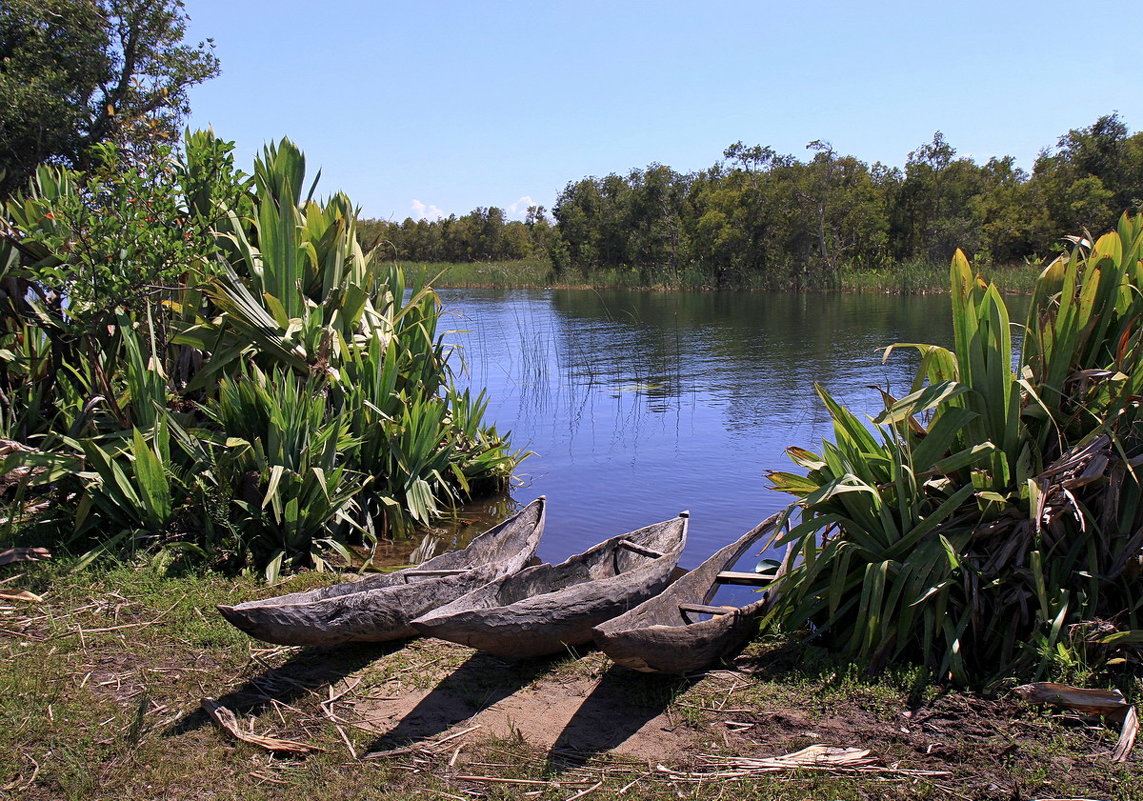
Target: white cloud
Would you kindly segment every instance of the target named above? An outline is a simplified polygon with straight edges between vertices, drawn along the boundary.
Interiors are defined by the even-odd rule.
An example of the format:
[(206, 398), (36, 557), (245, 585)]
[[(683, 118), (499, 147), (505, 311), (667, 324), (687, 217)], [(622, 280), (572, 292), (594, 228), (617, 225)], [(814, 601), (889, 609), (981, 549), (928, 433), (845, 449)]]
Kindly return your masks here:
[(526, 214), (528, 207), (537, 205), (535, 201), (529, 196), (525, 195), (520, 197), (514, 202), (506, 207), (507, 216), (519, 219), (523, 219)]
[(418, 200), (414, 199), (412, 202), (412, 218), (420, 220), (426, 219), (433, 220), (437, 220), (442, 219), (446, 216), (440, 208), (431, 204), (427, 205)]

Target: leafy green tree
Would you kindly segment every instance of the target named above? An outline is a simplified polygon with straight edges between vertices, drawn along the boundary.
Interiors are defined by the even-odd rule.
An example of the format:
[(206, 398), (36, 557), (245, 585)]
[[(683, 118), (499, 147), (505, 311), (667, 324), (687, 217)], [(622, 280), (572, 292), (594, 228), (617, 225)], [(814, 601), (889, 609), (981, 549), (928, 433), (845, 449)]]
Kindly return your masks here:
[(814, 158), (801, 171), (804, 176), (797, 194), (808, 207), (809, 219), (803, 221), (812, 225), (816, 236), (816, 255), (827, 276), (833, 276), (846, 261), (855, 258), (866, 263), (877, 256), (885, 246), (887, 225), (880, 197), (867, 166), (853, 157), (838, 155), (830, 143), (817, 140), (806, 146), (815, 152)]
[(188, 108), (187, 89), (218, 74), (220, 68), (209, 41), (192, 45), (184, 43), (187, 18), (182, 0), (6, 0), (0, 7), (0, 137), (0, 198), (24, 185), (39, 163), (50, 160), (85, 169), (93, 165), (93, 146), (109, 140), (138, 149), (175, 141)]
[(1143, 134), (1129, 135), (1126, 126), (1116, 114), (1101, 116), (1089, 127), (1071, 130), (1059, 138), (1055, 152), (1043, 151), (1035, 162), (1032, 178), (1053, 230), (1097, 230), (1110, 226), (1123, 211), (1138, 211), (1143, 202)]
[(983, 189), (970, 200), (971, 213), (979, 235), (980, 248), (977, 255), (979, 261), (1005, 264), (1015, 263), (1036, 251), (1041, 232), (1048, 230), (1050, 223), (1037, 199), (1035, 189), (1029, 182), (1028, 173), (1015, 166), (1014, 157), (991, 158), (981, 170)]
[(105, 24), (95, 4), (81, 0), (6, 0), (0, 7), (0, 134), (0, 192), (0, 196), (7, 195), (13, 187), (23, 184), (42, 160), (54, 155), (76, 152), (88, 112), (87, 103), (109, 73), (112, 64), (106, 48)]

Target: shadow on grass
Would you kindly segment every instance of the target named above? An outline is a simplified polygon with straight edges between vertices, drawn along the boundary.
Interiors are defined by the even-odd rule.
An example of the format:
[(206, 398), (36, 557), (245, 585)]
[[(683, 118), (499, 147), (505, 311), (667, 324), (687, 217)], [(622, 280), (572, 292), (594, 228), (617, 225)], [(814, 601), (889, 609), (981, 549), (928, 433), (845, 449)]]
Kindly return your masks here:
[(641, 673), (613, 665), (582, 703), (564, 727), (547, 756), (548, 771), (556, 773), (582, 765), (596, 755), (618, 747), (667, 709), (673, 701), (700, 680), (701, 676), (690, 678), (666, 675)]
[(403, 746), (411, 742), (430, 738), (443, 733), (456, 724), (472, 717), (528, 685), (566, 657), (566, 655), (518, 661), (505, 660), (483, 652), (476, 652), (465, 662), (445, 677), (413, 708), (404, 715), (396, 726), (369, 744), (365, 752), (383, 751)]
[[(273, 701), (289, 703), (319, 688), (332, 685), (367, 666), (374, 661), (404, 647), (408, 641), (399, 640), (385, 643), (362, 643), (334, 646), (308, 647), (293, 655), (281, 666), (269, 668), (215, 701), (232, 710), (257, 715), (267, 709)], [(173, 723), (165, 732), (165, 736), (176, 736), (193, 731), (209, 723), (211, 719), (200, 707)]]
[(727, 660), (735, 669), (762, 681), (788, 680), (792, 676), (801, 676), (833, 670), (840, 663), (823, 649), (814, 647), (793, 639), (774, 639), (764, 642), (756, 641), (735, 657)]

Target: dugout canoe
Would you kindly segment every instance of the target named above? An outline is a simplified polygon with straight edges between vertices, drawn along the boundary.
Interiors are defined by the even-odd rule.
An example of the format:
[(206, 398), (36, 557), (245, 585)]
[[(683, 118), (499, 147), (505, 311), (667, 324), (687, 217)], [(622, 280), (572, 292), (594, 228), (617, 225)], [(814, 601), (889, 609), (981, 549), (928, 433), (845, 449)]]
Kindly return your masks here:
[(559, 653), (592, 641), (592, 627), (628, 610), (661, 591), (669, 582), (686, 540), (689, 513), (684, 512), (675, 518), (611, 538), (556, 565), (542, 564), (496, 580), (414, 620), (413, 625), (421, 634), (455, 642), (505, 657), (519, 659)]
[(442, 554), (411, 568), (312, 590), (216, 608), (228, 622), (257, 639), (284, 645), (329, 645), (353, 641), (384, 641), (417, 636), (409, 621), (497, 578), (519, 571), (533, 559), (545, 524), (546, 502), (543, 495), (511, 517), (474, 538), (466, 548)]
[(639, 671), (684, 674), (703, 669), (741, 648), (757, 631), (760, 614), (764, 612), (767, 601), (765, 597), (741, 607), (709, 606), (721, 584), (766, 585), (777, 576), (733, 571), (734, 565), (746, 552), (772, 533), (778, 518), (777, 514), (765, 520), (736, 541), (718, 551), (698, 567), (685, 574), (663, 591), (632, 610), (596, 626), (593, 633), (595, 643), (616, 663)]

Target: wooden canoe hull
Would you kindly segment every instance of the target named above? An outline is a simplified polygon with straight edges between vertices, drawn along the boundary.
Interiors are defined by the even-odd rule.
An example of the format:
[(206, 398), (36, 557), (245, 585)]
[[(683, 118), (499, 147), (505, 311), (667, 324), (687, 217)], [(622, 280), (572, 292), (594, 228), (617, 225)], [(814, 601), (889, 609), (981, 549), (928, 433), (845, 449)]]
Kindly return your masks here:
[(685, 515), (607, 540), (557, 565), (543, 564), (500, 579), (474, 591), (413, 621), (413, 626), (424, 635), (440, 638), (509, 658), (521, 659), (556, 654), (591, 641), (593, 627), (636, 606), (666, 587), (686, 541), (687, 519)]
[(717, 590), (718, 574), (730, 569), (747, 550), (772, 532), (777, 515), (764, 521), (733, 543), (719, 550), (701, 565), (682, 576), (661, 593), (626, 613), (596, 626), (593, 632), (595, 643), (617, 664), (644, 672), (686, 674), (706, 668), (739, 649), (756, 634), (760, 615), (765, 611), (767, 600), (763, 599), (706, 620), (690, 622), (680, 605), (708, 605)]
[(493, 580), (519, 571), (533, 558), (544, 528), (546, 503), (542, 496), (508, 519), (478, 536), (464, 549), (442, 554), (411, 569), (371, 576), (361, 580), (229, 606), (220, 605), (217, 610), (236, 627), (259, 640), (283, 645), (330, 645), (352, 641), (379, 642), (417, 636), (409, 621)]

